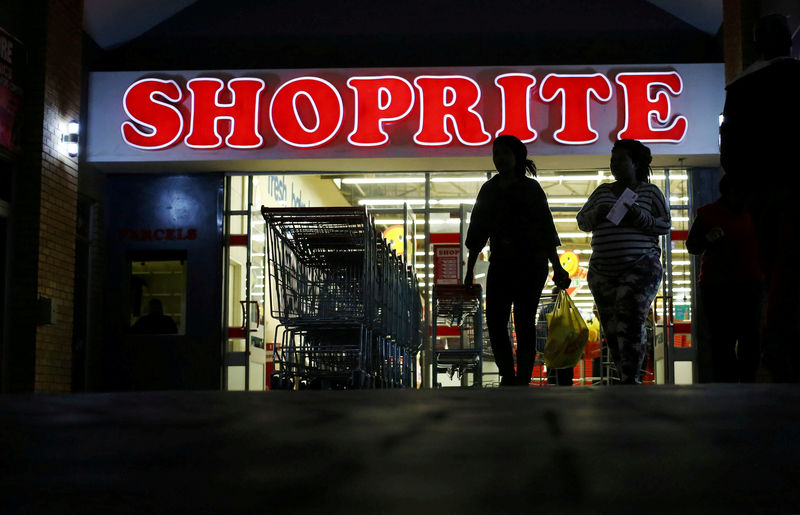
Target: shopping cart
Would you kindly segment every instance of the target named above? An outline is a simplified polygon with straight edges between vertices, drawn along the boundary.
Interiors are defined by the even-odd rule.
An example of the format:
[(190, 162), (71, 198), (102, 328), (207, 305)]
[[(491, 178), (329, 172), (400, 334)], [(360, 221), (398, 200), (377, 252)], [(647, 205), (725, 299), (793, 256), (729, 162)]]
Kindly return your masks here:
[[(472, 374), (472, 386), (480, 387), (482, 383), (483, 325), (482, 292), (480, 285), (435, 285), (433, 293), (433, 322), (432, 339), (434, 343), (433, 358), (434, 386), (439, 388), (438, 374), (447, 373), (451, 378), (456, 374), (462, 379), (461, 386), (467, 386), (468, 374)], [(439, 345), (438, 327), (458, 327), (458, 337), (446, 339), (446, 345)]]
[(420, 320), (421, 306), (416, 278), (378, 232), (366, 208), (261, 208), (266, 224), (266, 247), (271, 315), (280, 322), (276, 330), (274, 355), (276, 370), (272, 383), (279, 387), (340, 388), (405, 387), (414, 386), (416, 356), (421, 342)]

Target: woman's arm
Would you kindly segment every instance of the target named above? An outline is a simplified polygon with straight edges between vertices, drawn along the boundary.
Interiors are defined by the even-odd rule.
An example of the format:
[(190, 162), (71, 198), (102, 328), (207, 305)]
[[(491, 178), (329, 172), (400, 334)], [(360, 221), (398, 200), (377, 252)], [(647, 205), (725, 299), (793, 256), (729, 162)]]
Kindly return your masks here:
[(636, 203), (626, 205), (629, 209), (629, 213), (625, 216), (633, 226), (646, 232), (655, 235), (663, 235), (668, 233), (671, 228), (671, 218), (666, 200), (661, 192), (656, 186), (652, 186), (652, 193), (651, 211), (647, 210)]
[(468, 253), (468, 258), (466, 266), (466, 270), (464, 280), (464, 285), (469, 285), (473, 284), (474, 280), (474, 267), (478, 257), (480, 253), (480, 249), (470, 249)]
[(690, 229), (686, 242), (686, 249), (691, 254), (702, 254), (706, 249), (708, 245), (708, 241), (706, 237), (708, 230), (707, 224), (702, 216), (698, 214)]
[(532, 215), (532, 219), (528, 228), (528, 238), (532, 241), (540, 242), (540, 247), (545, 248), (551, 247), (555, 248), (559, 247), (561, 243), (547, 199), (546, 195), (540, 184), (536, 180), (531, 180), (531, 183), (534, 187), (534, 195), (532, 195), (532, 203), (529, 208)]
[(707, 250), (717, 245), (720, 239), (725, 236), (724, 230), (720, 226), (711, 227), (699, 213), (689, 232), (686, 242), (687, 251), (692, 254), (701, 254)]
[(473, 269), (480, 253), (486, 244), (489, 238), (488, 215), (486, 203), (486, 198), (487, 194), (485, 191), (486, 185), (484, 184), (479, 193), (470, 216), (470, 224), (467, 233), (465, 245), (469, 250), (464, 280), (464, 284), (473, 284)]
[(612, 206), (611, 204), (598, 202), (599, 192), (601, 187), (597, 187), (592, 193), (576, 217), (580, 230), (587, 232), (593, 231), (605, 218)]

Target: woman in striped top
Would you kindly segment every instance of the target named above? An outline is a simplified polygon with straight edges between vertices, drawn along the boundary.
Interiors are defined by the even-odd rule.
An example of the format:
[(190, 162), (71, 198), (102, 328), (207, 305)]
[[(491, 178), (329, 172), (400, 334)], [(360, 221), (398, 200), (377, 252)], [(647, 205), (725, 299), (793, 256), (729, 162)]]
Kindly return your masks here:
[[(599, 312), (601, 324), (612, 356), (623, 384), (637, 384), (645, 352), (645, 319), (662, 280), (663, 270), (660, 259), (659, 236), (669, 233), (671, 225), (669, 208), (662, 192), (649, 181), (651, 156), (650, 149), (637, 140), (618, 140), (613, 146), (610, 167), (616, 182), (598, 185), (576, 217), (581, 230), (593, 233), (591, 244), (593, 252), (590, 260), (587, 280)], [(628, 211), (617, 226), (606, 217), (625, 189), (633, 190), (638, 196), (635, 202), (626, 205)]]

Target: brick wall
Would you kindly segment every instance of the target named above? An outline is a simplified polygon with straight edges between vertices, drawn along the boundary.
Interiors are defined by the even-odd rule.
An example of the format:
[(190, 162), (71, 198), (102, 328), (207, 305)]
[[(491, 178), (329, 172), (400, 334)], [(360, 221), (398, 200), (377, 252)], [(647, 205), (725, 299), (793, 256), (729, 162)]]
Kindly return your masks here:
[[(12, 12), (21, 17), (19, 37), (25, 46), (28, 55), (24, 86), (24, 123), (22, 141), (23, 152), (14, 171), (11, 214), (9, 218), (9, 244), (6, 346), (4, 350), (3, 390), (14, 392), (57, 392), (70, 390), (75, 236), (78, 180), (78, 162), (63, 151), (60, 138), (68, 121), (79, 119), (81, 90), (82, 0), (11, 0)], [(55, 307), (55, 322), (37, 326), (37, 298), (51, 298)]]
[(53, 299), (55, 323), (38, 326), (36, 339), (35, 391), (70, 391), (71, 368), (75, 239), (78, 180), (77, 159), (69, 157), (63, 150), (60, 138), (68, 121), (79, 119), (81, 91), (82, 0), (50, 0), (47, 12), (45, 56), (43, 140), (42, 144), (40, 221), (38, 275), (38, 296)]

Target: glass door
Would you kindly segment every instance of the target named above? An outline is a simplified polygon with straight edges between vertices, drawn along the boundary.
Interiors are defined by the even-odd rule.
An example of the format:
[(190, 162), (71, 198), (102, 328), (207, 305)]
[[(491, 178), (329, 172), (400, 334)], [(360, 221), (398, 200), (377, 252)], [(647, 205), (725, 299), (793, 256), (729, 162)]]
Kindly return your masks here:
[(656, 171), (653, 182), (664, 192), (670, 208), (672, 223), (671, 233), (662, 237), (662, 263), (664, 267), (664, 277), (661, 288), (655, 302), (652, 319), (654, 329), (652, 341), (648, 341), (648, 356), (652, 361), (652, 373), (657, 384), (691, 384), (696, 382), (696, 356), (691, 334), (693, 285), (690, 259), (685, 244), (689, 226), (689, 213), (691, 212), (688, 173), (686, 169), (665, 169)]
[(224, 228), (225, 232), (224, 307), (223, 318), (224, 336), (223, 389), (231, 391), (254, 390), (265, 391), (268, 359), (267, 355), (264, 319), (265, 283), (265, 245), (264, 224), (259, 211), (253, 211), (253, 176), (227, 176), (225, 184), (225, 213)]

